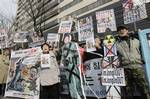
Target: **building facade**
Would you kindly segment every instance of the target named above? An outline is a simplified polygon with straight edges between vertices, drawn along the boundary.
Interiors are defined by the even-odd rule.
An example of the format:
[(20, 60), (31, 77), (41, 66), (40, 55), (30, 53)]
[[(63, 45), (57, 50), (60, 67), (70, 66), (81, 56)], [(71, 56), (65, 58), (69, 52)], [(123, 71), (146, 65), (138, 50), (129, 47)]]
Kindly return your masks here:
[[(110, 9), (114, 9), (115, 13), (117, 26), (122, 25), (123, 25), (123, 11), (122, 4), (121, 0), (18, 0), (18, 8), (16, 20), (17, 20), (17, 26), (18, 26), (17, 30), (33, 30), (35, 24), (39, 30), (40, 29), (45, 33), (57, 32), (59, 26), (60, 20), (66, 16), (70, 16), (68, 15), (74, 16), (79, 19), (90, 15), (94, 18), (93, 19), (95, 30), (94, 30), (96, 33), (96, 23), (95, 12), (97, 11)], [(142, 28), (140, 29), (147, 28), (148, 28), (149, 21), (146, 21), (150, 19), (148, 18), (142, 21), (138, 22), (137, 23), (137, 28)], [(147, 3), (147, 10), (149, 16), (150, 8)], [(133, 28), (134, 28), (133, 24), (127, 24), (130, 26)], [(142, 26), (139, 24), (143, 24), (144, 26), (140, 27)], [(30, 3), (28, 2), (27, 4), (27, 1), (30, 1)], [(31, 6), (30, 4), (31, 2)]]
[[(34, 14), (36, 18), (36, 25), (41, 28), (43, 32), (56, 32), (58, 28), (58, 24), (59, 24), (61, 18), (66, 17), (64, 16), (72, 15), (78, 18), (79, 18), (88, 14), (99, 9), (112, 4), (119, 1), (120, 0), (29, 0), (32, 5), (32, 8), (31, 7), (29, 3), (25, 0), (18, 0), (18, 7), (16, 21), (17, 19), (17, 26), (18, 26), (17, 30), (32, 30), (34, 26), (33, 27), (34, 23), (32, 17), (33, 14), (34, 12)], [(33, 11), (33, 12), (32, 14), (31, 8)], [(28, 14), (30, 13), (31, 15)], [(41, 10), (38, 10), (39, 9)], [(40, 14), (37, 14), (38, 13)]]

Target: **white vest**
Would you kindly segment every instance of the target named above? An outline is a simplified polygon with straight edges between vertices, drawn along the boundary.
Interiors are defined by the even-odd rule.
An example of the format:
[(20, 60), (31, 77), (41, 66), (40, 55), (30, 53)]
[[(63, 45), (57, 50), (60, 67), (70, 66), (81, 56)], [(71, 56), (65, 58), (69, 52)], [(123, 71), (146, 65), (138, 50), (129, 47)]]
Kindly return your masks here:
[(60, 82), (60, 78), (59, 77), (60, 73), (58, 65), (56, 58), (56, 57), (53, 52), (54, 51), (50, 51), (49, 53), (50, 59), (50, 68), (41, 69), (40, 74), (40, 82), (42, 86), (47, 86), (55, 84)]

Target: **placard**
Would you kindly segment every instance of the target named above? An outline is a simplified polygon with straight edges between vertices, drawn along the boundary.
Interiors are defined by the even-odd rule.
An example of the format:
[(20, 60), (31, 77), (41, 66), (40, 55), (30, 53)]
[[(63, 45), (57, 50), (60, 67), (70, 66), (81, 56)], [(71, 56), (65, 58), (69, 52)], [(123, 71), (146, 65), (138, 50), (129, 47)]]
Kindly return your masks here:
[(116, 21), (114, 11), (114, 9), (109, 9), (111, 10), (107, 10), (96, 12), (97, 27), (97, 32), (100, 33), (104, 33), (107, 28), (108, 28), (112, 31), (116, 31), (117, 30), (116, 27)]

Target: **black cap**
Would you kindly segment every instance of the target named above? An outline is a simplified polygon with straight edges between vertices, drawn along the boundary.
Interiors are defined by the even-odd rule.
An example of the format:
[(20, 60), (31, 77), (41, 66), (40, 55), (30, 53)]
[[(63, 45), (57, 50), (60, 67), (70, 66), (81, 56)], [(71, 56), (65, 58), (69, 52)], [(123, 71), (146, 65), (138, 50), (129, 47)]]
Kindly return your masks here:
[(119, 26), (118, 28), (117, 26), (117, 31), (123, 30), (124, 29), (128, 30), (128, 28), (124, 26)]

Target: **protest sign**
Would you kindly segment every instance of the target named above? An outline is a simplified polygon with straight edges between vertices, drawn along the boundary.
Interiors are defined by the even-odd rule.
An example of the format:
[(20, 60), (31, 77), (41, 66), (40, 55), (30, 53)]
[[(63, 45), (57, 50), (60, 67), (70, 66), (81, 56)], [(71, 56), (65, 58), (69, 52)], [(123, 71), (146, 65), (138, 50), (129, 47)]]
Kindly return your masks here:
[(87, 52), (96, 51), (95, 45), (95, 41), (94, 38), (95, 37), (86, 39), (86, 50)]
[(86, 41), (86, 39), (90, 38), (94, 38), (94, 34), (93, 25), (92, 17), (90, 16), (79, 20), (78, 23), (78, 40), (81, 41)]
[(14, 42), (19, 43), (28, 42), (27, 38), (28, 32), (17, 32), (19, 33), (15, 33), (14, 38)]
[[(120, 84), (113, 84), (118, 82), (116, 81), (120, 78), (114, 78), (113, 72), (112, 75), (108, 75), (104, 75), (105, 72), (104, 71), (112, 71), (112, 73), (114, 69), (115, 69), (119, 70), (117, 69), (119, 66), (119, 59), (117, 55), (116, 44), (116, 40), (113, 35), (106, 35), (104, 38), (103, 45), (104, 43), (104, 58), (102, 60), (102, 66), (103, 70), (102, 69), (101, 83), (104, 85), (106, 85), (107, 95), (107, 99), (121, 99), (120, 93), (121, 93), (120, 87), (118, 85)], [(106, 78), (104, 77), (106, 76)], [(108, 80), (107, 78), (108, 76)]]
[(62, 21), (60, 24), (59, 28), (58, 33), (70, 33), (72, 28), (72, 25), (73, 21), (71, 20), (67, 20), (69, 21)]
[(38, 35), (40, 34), (38, 33), (42, 33), (40, 32), (33, 32), (29, 34), (31, 35), (30, 36), (32, 40), (32, 42), (36, 42), (41, 41), (42, 38), (43, 40), (43, 37)]
[(147, 18), (147, 14), (145, 4), (139, 5), (133, 3), (137, 3), (135, 2), (134, 2), (131, 0), (130, 1), (129, 3), (129, 0), (123, 0), (122, 4), (123, 6), (124, 11), (123, 12), (124, 24), (127, 24), (142, 20), (143, 19)]
[[(106, 87), (101, 85), (100, 80), (99, 80), (101, 75), (101, 71), (102, 72), (100, 60), (102, 59), (98, 58), (96, 59), (89, 60), (85, 62), (84, 61), (84, 65), (86, 69), (85, 75), (86, 75), (84, 80), (87, 80), (82, 82), (84, 82), (84, 87), (85, 95), (89, 97), (96, 97), (95, 94), (100, 98), (102, 98), (106, 97)], [(67, 79), (66, 72), (66, 68), (64, 67), (63, 69), (61, 66), (60, 70), (61, 70), (60, 74), (61, 72), (61, 82), (63, 86), (63, 90), (62, 94), (69, 94), (68, 83), (69, 83)]]
[(149, 43), (150, 45), (150, 38), (149, 40), (150, 36), (149, 38), (150, 34), (150, 29), (146, 29), (144, 30), (139, 31), (138, 35), (139, 33), (139, 36), (141, 45), (142, 55), (144, 59), (145, 64), (144, 67), (146, 72), (148, 84), (149, 86), (148, 85), (150, 91), (150, 48)]
[(47, 37), (47, 41), (46, 42), (53, 48), (58, 48), (58, 47), (59, 43), (58, 45), (59, 41), (59, 35), (55, 33), (48, 33)]
[(16, 51), (14, 51), (11, 53), (10, 66), (8, 73), (7, 81), (6, 86), (5, 93), (5, 97), (15, 97), (22, 98), (35, 99), (39, 99), (40, 89), (39, 90), (40, 85), (39, 82), (39, 68), (40, 62), (39, 64), (41, 50), (39, 49), (41, 48), (33, 48), (29, 49)]
[[(39, 36), (39, 34), (41, 34), (41, 32), (32, 32), (32, 33), (30, 33), (30, 36), (32, 40), (32, 42), (29, 43), (29, 45), (28, 45), (30, 48), (34, 48), (35, 47), (41, 46), (45, 41), (43, 36)], [(38, 34), (38, 33), (40, 33)]]
[(82, 96), (85, 97), (84, 92), (82, 80), (81, 75), (81, 71), (80, 67), (81, 63), (81, 57), (79, 51), (79, 47), (77, 43), (73, 42), (69, 42), (65, 44), (64, 45), (62, 49), (62, 52), (61, 63), (63, 66), (63, 67), (67, 68), (65, 69), (66, 71), (66, 77), (67, 79), (69, 92), (71, 97), (74, 98), (80, 99)]
[(43, 38), (44, 40), (43, 34), (40, 32), (34, 32), (30, 33), (30, 34), (32, 41), (33, 42), (37, 42), (42, 40)]
[(125, 80), (124, 69), (122, 68), (111, 68), (109, 69), (104, 69), (102, 70), (102, 74), (101, 79), (102, 85), (109, 86), (125, 86)]
[(128, 12), (129, 11), (133, 8), (133, 3), (134, 5), (133, 0), (123, 0), (122, 3), (123, 8), (124, 12)]
[(50, 55), (48, 54), (42, 54), (41, 57), (41, 68), (50, 68), (50, 57), (49, 59)]
[(31, 48), (38, 47), (42, 45), (42, 43), (43, 45), (45, 41), (44, 38), (43, 39), (37, 42), (28, 43), (30, 44), (28, 46)]
[[(97, 97), (93, 94), (95, 93), (99, 98), (103, 98), (106, 97), (106, 87), (101, 85), (99, 78), (100, 80), (101, 72), (102, 72), (101, 65), (101, 61), (100, 63), (101, 59), (99, 58), (95, 58), (97, 59), (92, 59), (84, 62), (84, 65), (86, 69), (85, 75), (86, 77), (85, 81), (86, 79), (85, 83), (86, 83), (84, 86), (84, 88), (86, 96), (95, 97)], [(92, 91), (93, 89), (93, 93)]]
[(111, 29), (111, 31), (116, 31), (116, 22), (115, 18), (114, 9), (109, 9), (111, 10), (107, 10), (96, 12), (97, 27), (97, 32), (100, 33), (104, 33), (107, 28)]

